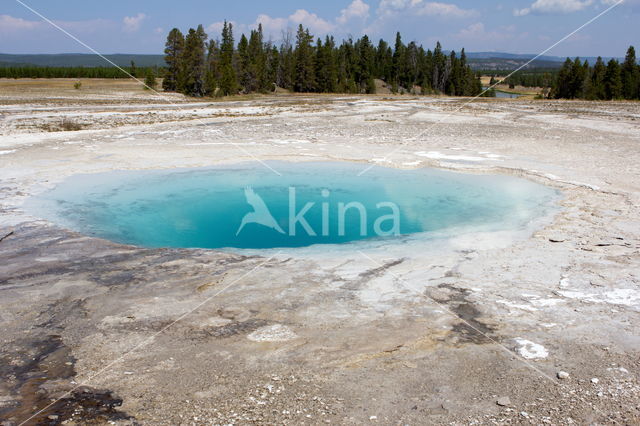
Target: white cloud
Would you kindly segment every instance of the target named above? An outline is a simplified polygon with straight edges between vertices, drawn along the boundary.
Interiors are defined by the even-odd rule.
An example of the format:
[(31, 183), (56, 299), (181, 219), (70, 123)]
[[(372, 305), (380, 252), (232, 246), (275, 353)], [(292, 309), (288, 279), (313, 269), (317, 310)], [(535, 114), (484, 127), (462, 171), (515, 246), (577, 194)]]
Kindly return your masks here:
[(132, 17), (126, 16), (123, 19), (123, 28), (125, 32), (135, 32), (139, 30), (143, 21), (146, 19), (146, 15), (143, 13), (138, 13), (137, 15)]
[(380, 17), (391, 16), (407, 13), (407, 14), (423, 16), (435, 16), (455, 18), (463, 18), (477, 15), (477, 11), (470, 9), (464, 9), (452, 3), (436, 2), (429, 2), (422, 0), (382, 0), (378, 8), (377, 13)]
[(520, 52), (523, 48), (528, 50), (529, 48), (525, 46), (531, 39), (531, 34), (525, 31), (521, 31), (517, 26), (512, 24), (493, 27), (488, 27), (482, 22), (476, 22), (463, 28), (447, 37), (453, 45), (457, 44), (461, 47), (465, 47), (467, 51), (499, 51)]
[(13, 17), (9, 15), (0, 15), (0, 33), (8, 33), (21, 31), (28, 30), (32, 30), (38, 27), (42, 23), (37, 21), (30, 21), (19, 18)]
[(521, 9), (514, 9), (513, 14), (513, 15), (517, 17), (522, 16), (528, 15), (531, 11), (531, 9), (529, 8), (525, 8)]
[(501, 27), (497, 30), (489, 31), (486, 30), (484, 23), (480, 22), (472, 24), (458, 32), (455, 37), (460, 40), (468, 42), (476, 42), (480, 41), (484, 42), (491, 41), (502, 41), (514, 38), (516, 29), (514, 25), (505, 26)]
[[(407, 21), (414, 21), (418, 18), (427, 17), (437, 18), (440, 21), (446, 21), (454, 19), (467, 19), (479, 15), (479, 12), (474, 9), (464, 9), (453, 3), (419, 0), (382, 0), (379, 5), (376, 11), (377, 18), (365, 29), (365, 33), (374, 34), (378, 34), (391, 31), (401, 30), (404, 25), (407, 25)], [(424, 19), (421, 19), (420, 25), (424, 25)]]
[[(224, 26), (224, 21), (219, 21), (211, 24), (205, 28), (205, 32), (208, 34), (210, 39), (215, 39), (221, 36), (222, 31)], [(235, 21), (227, 21), (232, 27), (234, 38), (237, 40), (239, 37), (240, 33), (245, 32), (247, 27), (247, 25), (239, 24)]]
[(391, 15), (401, 11), (408, 7), (410, 2), (406, 0), (382, 0), (379, 5), (377, 11), (377, 15)]
[(471, 25), (466, 28), (462, 29), (458, 34), (458, 38), (468, 39), (477, 37), (480, 34), (485, 34), (485, 29), (484, 24), (480, 22)]
[(594, 0), (537, 0), (528, 7), (514, 10), (514, 16), (524, 16), (530, 14), (567, 14), (583, 10), (593, 4)]
[(215, 34), (220, 34), (222, 31), (224, 25), (224, 21), (220, 21), (212, 23), (205, 28), (205, 31), (211, 35), (212, 33)]
[(336, 22), (342, 25), (353, 19), (358, 19), (365, 20), (369, 15), (370, 6), (362, 0), (354, 0), (347, 7), (341, 11), (340, 16), (336, 17)]
[[(0, 15), (0, 34), (22, 34), (26, 33), (35, 34), (36, 32), (40, 34), (44, 31), (58, 31), (50, 23), (43, 21), (31, 21), (7, 15)], [(115, 24), (111, 21), (103, 19), (94, 19), (82, 21), (52, 21), (57, 25), (68, 31), (75, 33), (85, 33), (83, 34), (95, 33), (113, 28)]]
[[(469, 9), (462, 9), (454, 4), (435, 2), (427, 2), (417, 8), (416, 14), (426, 16), (433, 16), (450, 17), (461, 18), (473, 16), (477, 13), (473, 10)], [(415, 1), (411, 3), (423, 3), (420, 1)]]
[(312, 32), (319, 33), (327, 33), (331, 31), (335, 28), (335, 25), (319, 17), (315, 13), (311, 13), (303, 9), (299, 9), (290, 16), (288, 20), (297, 25), (302, 25), (307, 28)]
[(633, 10), (640, 10), (640, 0), (621, 0), (608, 0), (603, 0), (599, 1), (606, 7), (609, 7), (615, 5), (619, 7), (625, 7), (630, 8)]
[(309, 29), (311, 33), (317, 34), (327, 34), (335, 29), (336, 25), (329, 21), (322, 19), (316, 14), (303, 9), (299, 9), (289, 16), (285, 18), (279, 17), (274, 17), (264, 14), (259, 14), (255, 22), (251, 27), (256, 29), (258, 24), (262, 24), (264, 33), (267, 37), (272, 36), (279, 36), (282, 32), (300, 25)]
[(265, 34), (275, 35), (280, 33), (288, 28), (289, 24), (289, 20), (286, 18), (272, 18), (268, 15), (264, 14), (260, 14), (257, 18), (253, 27), (257, 27), (261, 23)]

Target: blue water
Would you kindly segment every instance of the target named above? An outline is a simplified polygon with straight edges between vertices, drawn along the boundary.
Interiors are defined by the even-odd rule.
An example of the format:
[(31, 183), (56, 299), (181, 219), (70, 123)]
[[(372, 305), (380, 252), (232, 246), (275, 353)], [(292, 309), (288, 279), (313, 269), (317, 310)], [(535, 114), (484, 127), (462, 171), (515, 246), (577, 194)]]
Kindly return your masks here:
[[(518, 98), (523, 95), (521, 95), (508, 92), (505, 92), (495, 89), (496, 98), (508, 98), (513, 99)], [(483, 91), (484, 90), (488, 89), (488, 87), (483, 87)]]
[[(429, 233), (460, 229), (489, 231), (523, 229), (533, 220), (548, 212), (558, 195), (553, 189), (523, 179), (507, 176), (464, 174), (433, 169), (403, 170), (375, 167), (362, 176), (363, 164), (335, 162), (291, 163), (270, 161), (271, 166), (283, 175), (279, 176), (260, 164), (254, 163), (206, 168), (163, 171), (123, 171), (74, 176), (31, 202), (41, 216), (83, 233), (124, 243), (149, 247), (222, 248), (260, 249), (282, 247), (302, 247), (317, 244), (338, 244), (362, 240), (397, 240), (409, 234)], [(290, 222), (297, 214), (301, 220)]]
[(512, 99), (519, 98), (521, 95), (516, 94), (502, 91), (496, 90), (496, 98), (508, 98)]

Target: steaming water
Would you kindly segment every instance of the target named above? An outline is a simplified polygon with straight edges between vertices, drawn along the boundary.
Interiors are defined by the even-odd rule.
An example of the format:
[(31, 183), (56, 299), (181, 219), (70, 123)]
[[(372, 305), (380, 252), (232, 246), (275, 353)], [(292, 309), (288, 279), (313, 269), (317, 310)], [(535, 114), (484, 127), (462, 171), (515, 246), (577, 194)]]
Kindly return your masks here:
[[(441, 235), (456, 231), (504, 231), (524, 229), (534, 220), (548, 213), (559, 196), (555, 190), (526, 180), (509, 176), (464, 174), (432, 169), (403, 170), (375, 167), (362, 176), (363, 164), (335, 162), (291, 163), (270, 161), (271, 166), (283, 175), (278, 176), (260, 164), (254, 163), (206, 168), (153, 171), (120, 171), (89, 175), (75, 175), (30, 202), (30, 207), (43, 217), (82, 233), (123, 243), (151, 247), (266, 249), (280, 247), (302, 247), (319, 244), (341, 244), (364, 240), (373, 240), (391, 243), (410, 234), (427, 239), (435, 233)], [(256, 208), (256, 196), (263, 201), (269, 214), (251, 214), (259, 210), (264, 213), (259, 201)], [(292, 224), (290, 218), (300, 214), (303, 219)], [(381, 235), (395, 229), (400, 235)], [(248, 223), (240, 227), (247, 213)]]

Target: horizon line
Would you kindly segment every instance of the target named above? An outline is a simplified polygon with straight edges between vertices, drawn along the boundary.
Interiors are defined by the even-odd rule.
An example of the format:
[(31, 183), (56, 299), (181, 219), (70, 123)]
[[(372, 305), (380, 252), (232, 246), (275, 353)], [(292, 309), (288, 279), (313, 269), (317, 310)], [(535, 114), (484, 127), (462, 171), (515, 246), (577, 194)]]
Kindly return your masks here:
[[(49, 56), (60, 55), (78, 55), (95, 56), (95, 53), (87, 52), (67, 52), (45, 53), (32, 53), (28, 52), (16, 53), (9, 53), (0, 51), (0, 55), (40, 55), (44, 56), (49, 55)], [(466, 54), (489, 54), (493, 53), (500, 54), (504, 54), (535, 57), (537, 54), (529, 53), (520, 53), (505, 51), (493, 51), (489, 50), (471, 51), (465, 51)], [(547, 57), (552, 58), (564, 58), (568, 57), (591, 58), (595, 58), (599, 57), (606, 58), (614, 58), (618, 59), (625, 57), (623, 56), (596, 55), (590, 54), (588, 55), (545, 55), (539, 58), (543, 58)], [(165, 53), (136, 53), (115, 52), (111, 53), (103, 53), (103, 55), (127, 55), (150, 56), (165, 56)], [(443, 52), (449, 52), (454, 51), (454, 49), (443, 49)], [(461, 49), (456, 52), (461, 52)]]

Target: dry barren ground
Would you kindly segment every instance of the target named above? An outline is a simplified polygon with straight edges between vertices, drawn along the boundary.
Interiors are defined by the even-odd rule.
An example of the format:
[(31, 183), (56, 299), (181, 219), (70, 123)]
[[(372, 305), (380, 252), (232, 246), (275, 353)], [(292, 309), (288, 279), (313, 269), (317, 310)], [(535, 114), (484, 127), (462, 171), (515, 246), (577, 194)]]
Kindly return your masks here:
[[(640, 423), (640, 104), (618, 102), (597, 103), (397, 97), (295, 96), (205, 101), (158, 97), (131, 83), (88, 83), (76, 91), (70, 82), (0, 81), (0, 375), (0, 418), (7, 424), (295, 424), (628, 424)], [(113, 170), (194, 167), (257, 159), (301, 160), (332, 159), (405, 168), (433, 166), (465, 171), (517, 174), (558, 188), (564, 194), (559, 213), (526, 237), (475, 235), (459, 237), (440, 250), (383, 250), (364, 257), (358, 253), (244, 255), (202, 250), (152, 249), (124, 246), (74, 233), (30, 215), (22, 206), (25, 200), (73, 174)]]

